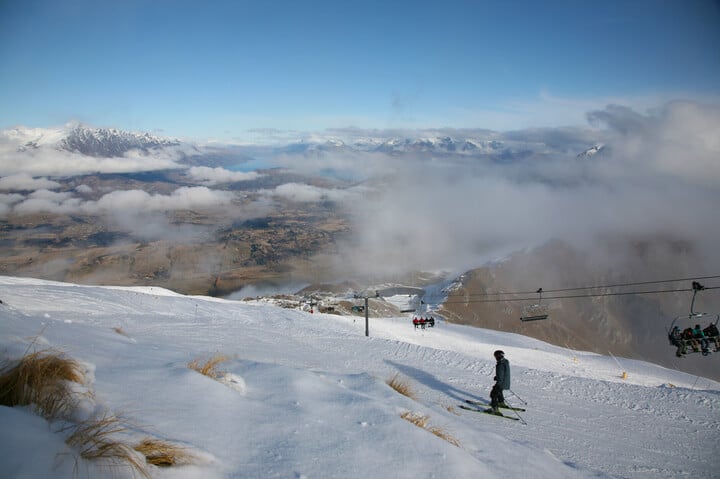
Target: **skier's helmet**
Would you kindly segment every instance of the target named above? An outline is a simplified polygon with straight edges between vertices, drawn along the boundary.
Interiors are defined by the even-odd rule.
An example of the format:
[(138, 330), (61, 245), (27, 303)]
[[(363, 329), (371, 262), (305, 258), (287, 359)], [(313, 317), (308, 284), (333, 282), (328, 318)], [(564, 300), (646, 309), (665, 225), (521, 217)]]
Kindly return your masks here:
[(503, 358), (504, 356), (504, 352), (501, 350), (496, 350), (494, 353), (495, 358), (498, 359)]

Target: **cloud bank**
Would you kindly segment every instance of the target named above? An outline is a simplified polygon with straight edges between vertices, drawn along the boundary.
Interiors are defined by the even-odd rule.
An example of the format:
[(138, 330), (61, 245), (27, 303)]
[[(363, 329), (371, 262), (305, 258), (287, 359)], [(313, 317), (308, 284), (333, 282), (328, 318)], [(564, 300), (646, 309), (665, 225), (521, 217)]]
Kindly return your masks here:
[(263, 175), (256, 172), (241, 172), (233, 171), (220, 167), (213, 167), (199, 166), (197, 167), (192, 167), (187, 170), (186, 175), (195, 181), (210, 186), (220, 184), (255, 180)]
[(163, 148), (150, 151), (131, 150), (126, 152), (121, 156), (111, 158), (90, 156), (59, 148), (59, 143), (67, 132), (67, 128), (53, 129), (40, 129), (17, 128), (0, 131), (0, 176), (27, 175), (34, 177), (46, 176), (57, 177), (67, 177), (86, 174), (109, 173), (127, 173), (184, 168), (179, 162), (188, 151), (186, 147)]
[[(514, 250), (534, 246), (557, 237), (587, 251), (598, 250), (603, 239), (624, 238), (629, 241), (658, 239), (691, 241), (708, 261), (703, 268), (720, 270), (720, 259), (714, 244), (720, 230), (717, 209), (720, 199), (720, 107), (689, 102), (674, 102), (644, 114), (615, 104), (588, 114), (590, 125), (600, 130), (537, 129), (500, 135), (500, 140), (512, 139), (528, 146), (527, 150), (517, 149), (507, 156), (474, 157), (462, 161), (432, 155), (426, 158), (385, 156), (386, 162), (376, 171), (383, 181), (375, 183), (374, 191), (353, 204), (354, 234), (343, 250), (343, 268), (374, 274), (389, 274), (416, 269), (465, 269), (505, 255)], [(605, 144), (599, 155), (578, 158), (583, 143), (587, 149), (595, 143)]]
[(45, 189), (52, 189), (60, 187), (60, 183), (48, 179), (43, 177), (35, 178), (24, 172), (0, 178), (0, 190), (11, 191), (17, 191)]
[(326, 188), (300, 183), (286, 183), (276, 187), (274, 190), (266, 190), (262, 192), (272, 197), (299, 203), (319, 203), (324, 201), (341, 202), (348, 201), (352, 198), (357, 197), (358, 191), (354, 189)]
[[(345, 212), (352, 221), (352, 235), (339, 241), (339, 271), (379, 276), (418, 270), (452, 270), (460, 272), (515, 251), (560, 238), (588, 252), (606, 250), (607, 239), (623, 238), (630, 242), (656, 238), (692, 243), (706, 260), (705, 270), (720, 270), (720, 260), (714, 242), (720, 232), (716, 207), (720, 202), (720, 106), (678, 100), (644, 112), (618, 104), (587, 112), (588, 128), (537, 128), (508, 132), (444, 129), (415, 131), (340, 129), (325, 132), (331, 142), (263, 150), (263, 161), (270, 166), (281, 166), (284, 172), (250, 193), (258, 200), (240, 206), (242, 196), (213, 186), (261, 179), (259, 174), (236, 172), (216, 165), (185, 167), (184, 176), (201, 186), (186, 186), (163, 194), (134, 189), (100, 193), (87, 185), (76, 186), (72, 191), (57, 191), (57, 182), (47, 176), (104, 168), (103, 171), (181, 167), (172, 154), (99, 160), (32, 146), (21, 154), (31, 156), (27, 163), (15, 161), (20, 142), (13, 140), (15, 149), (0, 156), (0, 202), (0, 215), (39, 212), (98, 215), (150, 235), (161, 235), (168, 223), (159, 219), (167, 212), (182, 210), (211, 210), (228, 219), (268, 213), (276, 200), (308, 205), (331, 203)], [(399, 150), (393, 140), (413, 135), (417, 139), (436, 137), (472, 140), (477, 149), (469, 152), (425, 149)], [(590, 147), (604, 145), (595, 155), (579, 155)], [(165, 225), (154, 230), (138, 226), (151, 223)], [(0, 141), (0, 150), (8, 145), (7, 137)], [(323, 181), (309, 181), (307, 177), (323, 177)]]
[(19, 195), (3, 195), (0, 199), (17, 214), (27, 214), (40, 213), (101, 215), (110, 212), (121, 211), (125, 212), (132, 211), (144, 212), (189, 210), (196, 209), (213, 209), (225, 207), (232, 203), (235, 196), (232, 192), (212, 190), (203, 186), (196, 187), (180, 187), (168, 195), (158, 194), (150, 194), (142, 190), (119, 190), (103, 195), (98, 201), (85, 201), (73, 196), (72, 192), (55, 192), (44, 189), (33, 192), (27, 196)]

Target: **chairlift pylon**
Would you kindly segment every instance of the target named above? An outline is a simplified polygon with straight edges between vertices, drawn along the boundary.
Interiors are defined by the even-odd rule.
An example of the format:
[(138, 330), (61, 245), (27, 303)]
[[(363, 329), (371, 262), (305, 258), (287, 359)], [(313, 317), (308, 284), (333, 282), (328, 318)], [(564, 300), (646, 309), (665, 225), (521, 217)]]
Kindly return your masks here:
[(524, 307), (522, 315), (519, 319), (524, 322), (543, 320), (547, 319), (549, 315), (548, 312), (547, 305), (542, 304), (542, 295), (543, 289), (539, 288), (536, 292), (539, 296), (538, 303), (530, 305)]

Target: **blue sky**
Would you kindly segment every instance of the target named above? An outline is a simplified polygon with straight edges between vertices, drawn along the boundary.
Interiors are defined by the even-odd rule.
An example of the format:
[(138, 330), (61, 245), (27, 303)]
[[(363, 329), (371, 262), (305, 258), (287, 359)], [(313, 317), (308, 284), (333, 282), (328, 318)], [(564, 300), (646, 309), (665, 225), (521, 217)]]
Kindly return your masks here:
[(140, 0), (0, 0), (0, 129), (18, 125), (37, 127), (56, 126), (74, 120), (92, 125), (150, 131), (190, 138), (250, 138), (256, 129), (315, 130), (353, 126), (364, 128), (482, 128), (505, 130), (539, 126), (585, 124), (585, 112), (616, 102), (643, 110), (675, 98), (717, 103), (720, 96), (720, 6), (714, 0), (500, 1), (256, 1)]

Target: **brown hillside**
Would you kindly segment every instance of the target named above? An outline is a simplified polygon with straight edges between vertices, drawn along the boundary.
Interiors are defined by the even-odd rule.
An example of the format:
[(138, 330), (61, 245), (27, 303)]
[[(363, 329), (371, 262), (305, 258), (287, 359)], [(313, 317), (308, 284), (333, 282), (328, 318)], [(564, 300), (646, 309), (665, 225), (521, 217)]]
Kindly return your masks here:
[[(720, 353), (704, 358), (697, 354), (681, 359), (674, 357), (675, 348), (668, 344), (666, 330), (676, 316), (688, 314), (692, 292), (594, 296), (621, 292), (690, 289), (690, 281), (655, 284), (620, 288), (599, 288), (548, 293), (554, 289), (574, 288), (584, 286), (624, 284), (659, 279), (689, 278), (690, 264), (696, 264), (691, 251), (671, 256), (665, 255), (662, 263), (655, 262), (655, 253), (667, 250), (667, 244), (643, 245), (639, 251), (637, 245), (629, 245), (621, 255), (631, 254), (633, 259), (627, 261), (627, 265), (645, 264), (644, 268), (634, 268), (631, 273), (619, 274), (616, 265), (602, 263), (561, 242), (553, 242), (537, 250), (515, 254), (504, 262), (473, 270), (463, 275), (460, 286), (449, 295), (442, 312), (451, 322), (527, 335), (557, 345), (575, 349), (650, 361), (720, 380)], [(532, 293), (541, 287), (545, 288), (543, 303), (548, 306), (549, 319), (541, 321), (521, 322), (523, 307), (537, 302), (538, 294)], [(700, 293), (696, 303), (698, 311), (720, 311), (720, 289)], [(556, 296), (587, 296), (573, 299), (547, 299)], [(523, 292), (519, 294), (498, 294), (496, 293)]]

